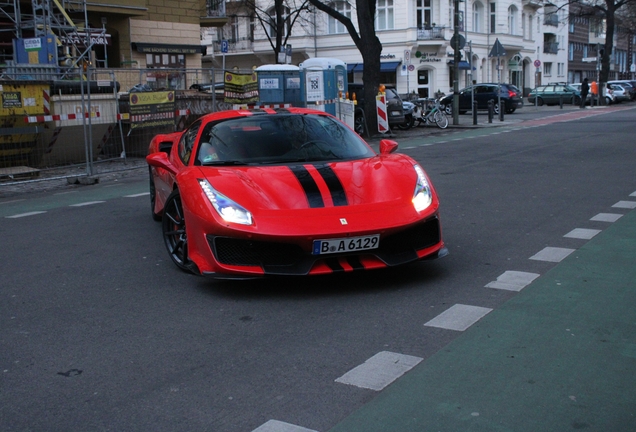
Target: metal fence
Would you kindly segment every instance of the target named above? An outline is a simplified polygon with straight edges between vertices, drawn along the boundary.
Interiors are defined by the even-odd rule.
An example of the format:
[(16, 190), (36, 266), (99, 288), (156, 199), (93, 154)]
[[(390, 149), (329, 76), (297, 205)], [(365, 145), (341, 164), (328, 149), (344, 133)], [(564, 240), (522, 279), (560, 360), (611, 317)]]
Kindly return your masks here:
[[(222, 90), (200, 91), (189, 89), (193, 84), (223, 83), (223, 70), (203, 69), (105, 69), (78, 71), (73, 75), (65, 72), (67, 79), (62, 80), (50, 70), (35, 69), (6, 69), (0, 80), (3, 104), (0, 114), (0, 187), (16, 183), (35, 182), (72, 177), (93, 176), (118, 170), (135, 169), (145, 165), (144, 159), (150, 141), (155, 134), (182, 130), (199, 117), (207, 113), (233, 107), (224, 102)], [(155, 122), (151, 116), (131, 118), (131, 98), (143, 98), (142, 94), (159, 94), (167, 91), (174, 99), (174, 112), (168, 116), (170, 121)]]

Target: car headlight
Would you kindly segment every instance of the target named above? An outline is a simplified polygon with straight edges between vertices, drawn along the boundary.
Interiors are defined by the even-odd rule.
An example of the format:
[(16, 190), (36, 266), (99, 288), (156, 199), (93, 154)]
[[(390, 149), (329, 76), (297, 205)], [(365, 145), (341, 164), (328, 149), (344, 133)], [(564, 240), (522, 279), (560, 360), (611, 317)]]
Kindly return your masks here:
[(429, 207), (432, 202), (432, 193), (430, 185), (423, 170), (420, 166), (416, 164), (414, 168), (417, 174), (417, 181), (412, 201), (416, 211), (420, 212), (424, 210)]
[(206, 179), (199, 179), (199, 183), (210, 202), (221, 217), (227, 222), (236, 223), (246, 225), (251, 225), (253, 221), (251, 213), (235, 202), (214, 189)]

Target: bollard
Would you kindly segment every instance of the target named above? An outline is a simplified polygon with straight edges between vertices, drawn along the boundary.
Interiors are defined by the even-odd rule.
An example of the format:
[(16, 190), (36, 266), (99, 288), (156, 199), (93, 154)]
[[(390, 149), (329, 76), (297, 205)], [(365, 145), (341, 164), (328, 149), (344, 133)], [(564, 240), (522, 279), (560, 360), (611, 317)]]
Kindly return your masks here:
[(476, 100), (475, 102), (474, 100), (472, 110), (473, 121), (473, 125), (477, 125), (478, 124), (477, 119), (477, 108), (478, 104)]
[(559, 103), (560, 109), (563, 109), (563, 95), (561, 94), (559, 98)]
[(499, 109), (499, 119), (500, 121), (504, 121), (505, 106), (505, 102), (502, 100), (500, 100)]
[(493, 101), (492, 99), (488, 101), (488, 123), (492, 123), (493, 119), (494, 107), (494, 99)]

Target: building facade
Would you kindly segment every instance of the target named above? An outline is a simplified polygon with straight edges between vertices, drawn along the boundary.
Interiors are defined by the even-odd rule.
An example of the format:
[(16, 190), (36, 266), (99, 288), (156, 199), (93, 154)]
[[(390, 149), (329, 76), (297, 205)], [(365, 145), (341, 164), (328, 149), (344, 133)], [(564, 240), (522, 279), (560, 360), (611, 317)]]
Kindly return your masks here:
[[(545, 23), (544, 1), (540, 0), (467, 0), (459, 3), (460, 33), (467, 43), (461, 50), (460, 75), (460, 88), (473, 81), (511, 83), (528, 91), (534, 87), (537, 79), (545, 78), (567, 80), (567, 24), (567, 5)], [(453, 89), (454, 66), (452, 45), (454, 6), (450, 0), (378, 0), (375, 27), (383, 46), (381, 57), (382, 82), (396, 86), (400, 94), (414, 93), (422, 97), (432, 96), (439, 92), (447, 93)], [(204, 31), (202, 37), (207, 53), (202, 60), (205, 67), (248, 70), (263, 64), (276, 63), (276, 57), (267, 37), (273, 31), (261, 22), (244, 2), (230, 1), (226, 5), (229, 23), (223, 27)], [(320, 11), (311, 9), (302, 13), (295, 22), (286, 43), (291, 54), (288, 58), (293, 65), (312, 57), (336, 57), (348, 64), (349, 82), (361, 82), (364, 71), (361, 55), (342, 24)], [(354, 4), (344, 1), (336, 1), (330, 5), (357, 24)], [(497, 39), (503, 47), (506, 53), (498, 57), (489, 56)], [(545, 66), (538, 72), (535, 64), (536, 59), (549, 68), (546, 73)], [(269, 12), (273, 6), (263, 2), (258, 7)], [(220, 49), (222, 40), (227, 41), (227, 53), (221, 53)], [(287, 9), (288, 16), (292, 16), (295, 11)], [(546, 29), (550, 32), (548, 37), (542, 32)], [(562, 23), (559, 16), (565, 17)]]

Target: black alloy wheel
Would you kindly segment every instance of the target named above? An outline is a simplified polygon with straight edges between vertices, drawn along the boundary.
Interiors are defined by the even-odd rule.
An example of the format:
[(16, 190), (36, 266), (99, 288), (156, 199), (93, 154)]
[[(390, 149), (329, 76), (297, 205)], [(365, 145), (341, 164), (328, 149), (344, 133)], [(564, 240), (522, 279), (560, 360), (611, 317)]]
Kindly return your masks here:
[(193, 270), (193, 264), (188, 255), (188, 247), (186, 225), (180, 194), (178, 190), (174, 190), (167, 199), (164, 209), (162, 223), (162, 228), (165, 245), (173, 262), (182, 270), (192, 272)]

